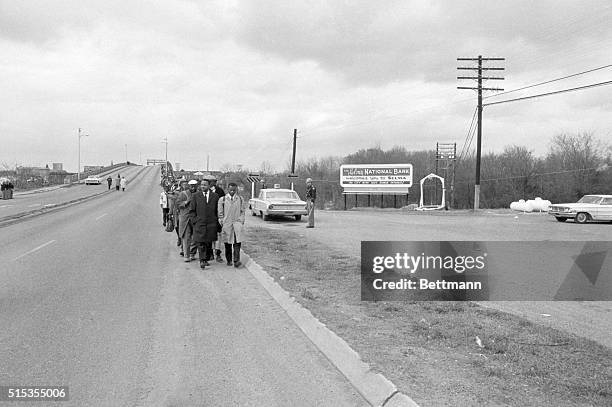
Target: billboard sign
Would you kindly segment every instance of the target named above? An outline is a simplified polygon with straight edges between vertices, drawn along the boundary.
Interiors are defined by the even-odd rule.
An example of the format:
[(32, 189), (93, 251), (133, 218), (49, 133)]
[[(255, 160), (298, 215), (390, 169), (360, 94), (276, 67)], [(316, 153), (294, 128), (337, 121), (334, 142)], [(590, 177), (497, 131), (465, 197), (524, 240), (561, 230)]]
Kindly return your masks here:
[(345, 164), (340, 167), (340, 183), (344, 190), (343, 193), (348, 194), (407, 194), (413, 182), (413, 168), (412, 164)]

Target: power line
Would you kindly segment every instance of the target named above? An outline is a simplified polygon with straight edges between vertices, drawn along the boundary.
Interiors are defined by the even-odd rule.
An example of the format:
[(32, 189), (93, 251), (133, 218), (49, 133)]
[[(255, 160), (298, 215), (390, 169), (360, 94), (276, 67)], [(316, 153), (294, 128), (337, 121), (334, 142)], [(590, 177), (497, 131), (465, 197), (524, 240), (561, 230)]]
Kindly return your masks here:
[[(471, 141), (473, 138), (473, 127), (475, 120), (477, 112), (477, 111), (476, 107), (474, 110), (474, 114), (473, 114), (468, 132), (458, 160), (458, 162), (462, 160), (464, 155), (469, 149), (471, 145)], [(470, 136), (472, 136), (471, 140)], [(469, 143), (468, 145), (468, 141), (469, 139)]]
[(530, 99), (547, 96), (579, 90), (612, 84), (612, 79), (611, 81), (607, 81), (573, 88), (565, 89), (557, 91), (551, 92), (535, 95), (518, 98), (501, 101), (483, 104), (483, 106), (488, 106), (506, 103), (517, 101)]
[(558, 78), (538, 83), (519, 88), (503, 92), (497, 94), (484, 97), (485, 99), (515, 92), (543, 85), (577, 76), (607, 68), (612, 67), (612, 64), (608, 64), (600, 67), (577, 73)]

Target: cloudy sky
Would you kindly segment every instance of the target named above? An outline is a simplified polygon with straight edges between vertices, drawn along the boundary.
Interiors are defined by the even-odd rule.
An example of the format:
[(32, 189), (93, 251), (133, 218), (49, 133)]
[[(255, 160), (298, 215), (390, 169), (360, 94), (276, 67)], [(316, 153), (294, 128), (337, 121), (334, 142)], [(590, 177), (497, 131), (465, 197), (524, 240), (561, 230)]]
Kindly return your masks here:
[[(376, 145), (386, 149), (399, 144), (409, 149), (432, 149), (438, 141), (464, 144), (476, 103), (476, 93), (456, 86), (476, 86), (470, 81), (458, 81), (458, 57), (503, 57), (507, 59), (487, 66), (505, 66), (504, 81), (489, 81), (487, 86), (509, 90), (612, 64), (612, 4), (609, 0), (593, 1), (537, 0), (351, 1), (175, 0), (157, 1), (105, 0), (0, 0), (0, 164), (31, 166), (63, 161), (65, 169), (76, 171), (79, 127), (90, 136), (81, 140), (82, 166), (124, 161), (127, 149), (128, 160), (165, 157), (163, 138), (168, 138), (168, 159), (188, 169), (204, 168), (209, 154), (211, 170), (238, 163), (256, 170), (264, 160), (280, 171), (290, 160), (293, 129), (298, 128), (298, 160), (316, 156), (343, 155)], [(612, 85), (582, 91), (489, 107), (484, 110), (483, 151), (498, 151), (510, 144), (528, 145), (536, 154), (545, 154), (549, 138), (563, 132), (591, 132), (601, 139), (612, 140)], [(502, 100), (612, 80), (611, 66), (569, 79), (485, 100)]]

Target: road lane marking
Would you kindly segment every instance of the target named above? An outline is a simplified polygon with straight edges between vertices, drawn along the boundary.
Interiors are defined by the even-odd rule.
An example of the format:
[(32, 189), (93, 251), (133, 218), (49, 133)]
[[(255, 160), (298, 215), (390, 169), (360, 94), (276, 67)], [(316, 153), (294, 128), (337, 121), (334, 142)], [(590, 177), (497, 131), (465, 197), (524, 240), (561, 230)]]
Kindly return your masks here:
[(55, 242), (57, 240), (51, 240), (47, 242), (25, 253), (13, 259), (13, 261), (15, 261), (29, 254), (33, 253), (42, 248)]
[(5, 205), (0, 205), (0, 208), (11, 207), (14, 205), (8, 204)]
[(107, 213), (105, 213), (101, 215), (96, 218), (95, 220), (98, 220), (107, 215)]
[(28, 207), (33, 207), (43, 205), (39, 203), (35, 204), (28, 205)]

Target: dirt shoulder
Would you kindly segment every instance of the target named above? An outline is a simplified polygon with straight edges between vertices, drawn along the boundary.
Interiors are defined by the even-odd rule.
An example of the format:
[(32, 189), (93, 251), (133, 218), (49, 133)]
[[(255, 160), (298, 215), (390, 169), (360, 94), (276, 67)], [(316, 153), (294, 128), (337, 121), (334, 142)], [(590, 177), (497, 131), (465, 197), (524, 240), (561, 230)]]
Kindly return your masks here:
[(341, 246), (322, 243), (313, 236), (307, 236), (303, 223), (293, 222), (264, 223), (251, 219), (245, 250), (285, 289), (322, 322), (348, 342), (364, 360), (395, 383), (399, 389), (423, 406), (504, 405), (522, 406), (595, 405), (610, 405), (612, 398), (612, 357), (610, 349), (592, 341), (515, 316), (463, 302), (360, 302), (360, 257), (346, 247), (351, 245), (351, 237), (337, 243)]

